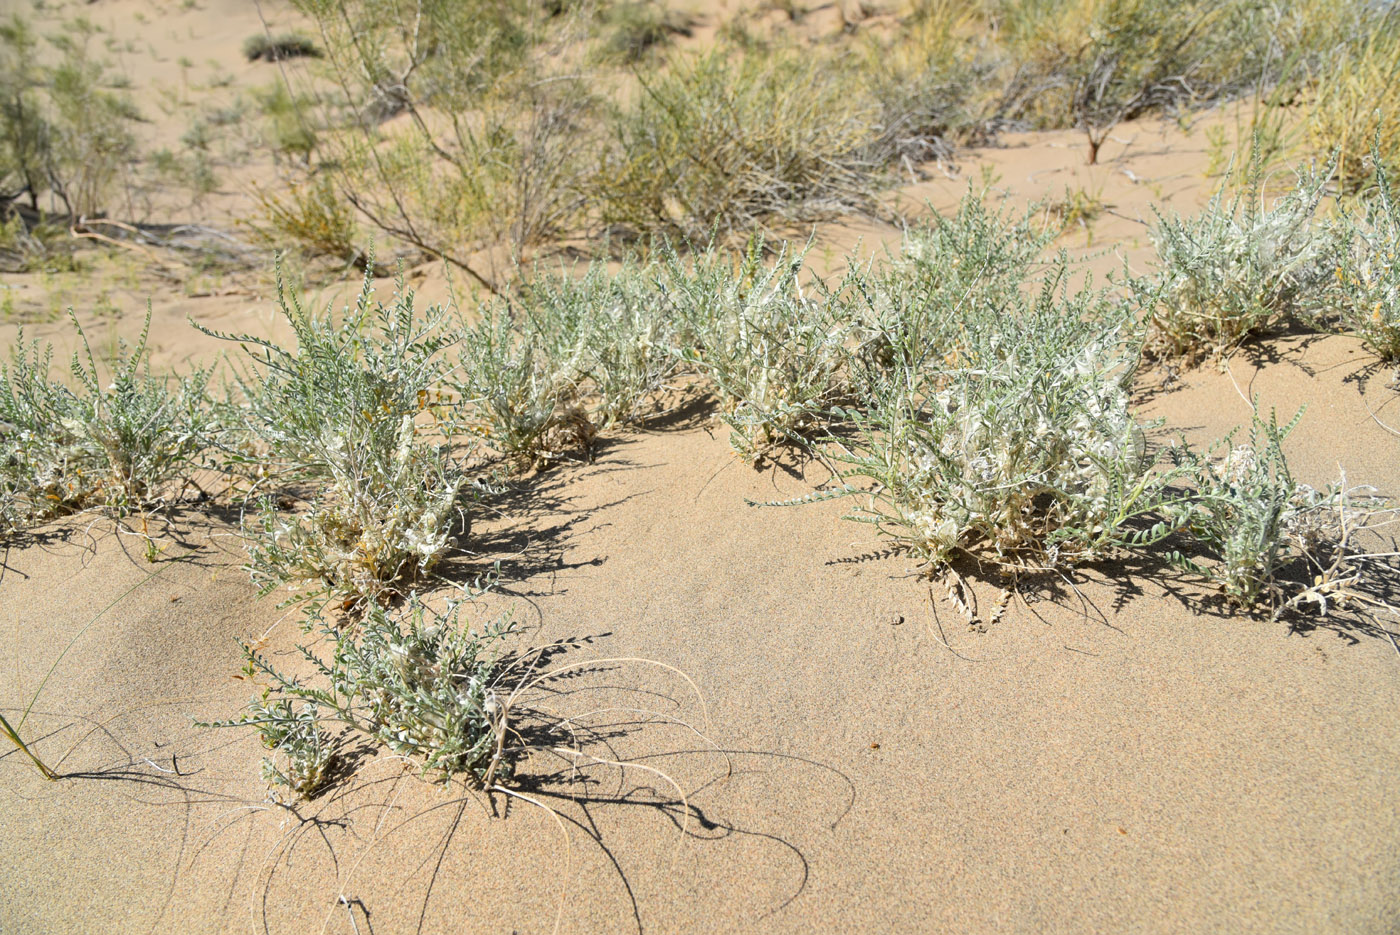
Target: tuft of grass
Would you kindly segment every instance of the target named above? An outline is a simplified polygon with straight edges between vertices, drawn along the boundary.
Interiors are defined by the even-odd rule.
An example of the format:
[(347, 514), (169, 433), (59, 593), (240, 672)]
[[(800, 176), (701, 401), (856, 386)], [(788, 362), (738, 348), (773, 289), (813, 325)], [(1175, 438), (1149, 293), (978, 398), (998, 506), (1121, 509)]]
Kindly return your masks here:
[(1334, 156), (1337, 166), (1337, 180), (1345, 191), (1355, 191), (1371, 176), (1366, 161), (1372, 148), (1391, 164), (1400, 159), (1400, 10), (1389, 4), (1363, 6), (1354, 34), (1333, 51), (1328, 61), (1318, 66), (1312, 99), (1307, 106), (1305, 125), (1313, 152)]
[(255, 193), (264, 217), (264, 225), (257, 228), (261, 238), (282, 251), (293, 244), (308, 256), (327, 256), (349, 266), (367, 269), (370, 261), (367, 252), (359, 246), (359, 233), (354, 211), (339, 195), (329, 176), (318, 176), (304, 183), (290, 185), (284, 194), (258, 189)]
[[(440, 327), (445, 312), (433, 306), (421, 320), (415, 312), (413, 294), (400, 282), (390, 305), (373, 301), (373, 286), (368, 274), (353, 309), (346, 309), (342, 322), (307, 312), (293, 294), (289, 296), (278, 273), (278, 307), (296, 334), (297, 347), (289, 350), (261, 337), (223, 334), (195, 325), (209, 335), (241, 344), (249, 355), (248, 372), (240, 378), (243, 445), (228, 452), (231, 466), (248, 465), (255, 480), (243, 496), (255, 509), (244, 521), (251, 575), (264, 593), (289, 582), (298, 586), (289, 600), (331, 597), (349, 606), (384, 598), (431, 574), (467, 531), (469, 488), (462, 452), (456, 449), (456, 413), (437, 394), (445, 365), (440, 354), (452, 341)], [(301, 513), (281, 512), (278, 498), (262, 492), (268, 480), (282, 484), (308, 484), (315, 487)]]
[(322, 58), (322, 52), (312, 38), (293, 32), (288, 32), (274, 36), (267, 33), (258, 33), (250, 36), (244, 41), (242, 49), (244, 56), (249, 62), (262, 61), (272, 63), (301, 57)]

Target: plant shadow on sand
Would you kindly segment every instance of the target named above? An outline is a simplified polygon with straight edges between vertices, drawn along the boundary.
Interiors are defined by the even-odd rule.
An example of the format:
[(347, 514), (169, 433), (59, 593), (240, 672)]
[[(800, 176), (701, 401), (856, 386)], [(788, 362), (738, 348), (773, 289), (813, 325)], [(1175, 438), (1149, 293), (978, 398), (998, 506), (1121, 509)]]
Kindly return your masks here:
[[(1045, 604), (1076, 613), (1082, 619), (1116, 631), (1124, 609), (1140, 601), (1168, 599), (1192, 615), (1221, 622), (1242, 617), (1267, 621), (1276, 611), (1268, 604), (1244, 611), (1195, 574), (1155, 555), (1131, 553), (1065, 570), (1005, 569), (965, 556), (953, 563), (944, 582), (957, 581), (966, 610), (954, 611), (971, 629), (982, 630), (1002, 614), (1000, 608), (1013, 599), (1032, 617), (1048, 627), (1054, 625), (1036, 606)], [(1354, 599), (1329, 602), (1324, 615), (1312, 604), (1305, 610), (1292, 607), (1279, 608), (1276, 619), (1291, 634), (1301, 635), (1319, 631), (1331, 632), (1353, 646), (1367, 639), (1386, 640), (1400, 653), (1396, 631), (1382, 624), (1382, 614)], [(1353, 556), (1348, 560), (1366, 584), (1367, 596), (1388, 608), (1400, 607), (1400, 560), (1393, 555)], [(1312, 583), (1317, 570), (1301, 557), (1278, 570), (1274, 583), (1286, 593), (1297, 593)], [(901, 552), (888, 548), (831, 560), (827, 564), (875, 562), (900, 557)], [(1195, 561), (1205, 557), (1182, 537), (1168, 544)], [(1385, 552), (1394, 552), (1396, 543), (1389, 539)]]

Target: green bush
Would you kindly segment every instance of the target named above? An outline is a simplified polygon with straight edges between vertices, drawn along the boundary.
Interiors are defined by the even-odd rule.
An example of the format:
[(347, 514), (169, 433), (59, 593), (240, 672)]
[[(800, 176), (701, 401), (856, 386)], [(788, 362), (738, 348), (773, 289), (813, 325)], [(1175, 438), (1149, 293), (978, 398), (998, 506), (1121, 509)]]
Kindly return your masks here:
[(1249, 337), (1305, 312), (1312, 292), (1325, 288), (1324, 243), (1313, 220), (1332, 171), (1303, 170), (1296, 187), (1271, 204), (1266, 204), (1263, 178), (1256, 162), (1246, 169), (1245, 184), (1227, 198), (1224, 186), (1201, 213), (1191, 219), (1159, 214), (1155, 236), (1160, 270), (1147, 288), (1156, 296), (1146, 348), (1155, 357), (1189, 357), (1227, 353)]
[[(287, 582), (298, 584), (293, 600), (326, 596), (351, 604), (389, 595), (430, 575), (467, 531), (469, 489), (452, 406), (438, 405), (439, 386), (445, 375), (441, 352), (451, 341), (440, 327), (444, 312), (435, 306), (420, 320), (401, 281), (391, 304), (374, 303), (369, 276), (354, 306), (337, 325), (329, 314), (310, 315), (278, 278), (278, 306), (296, 335), (297, 347), (291, 351), (263, 338), (201, 330), (215, 337), (240, 343), (249, 354), (248, 372), (240, 378), (244, 445), (227, 450), (231, 468), (248, 465), (258, 480), (244, 496), (256, 509), (244, 522), (250, 572), (264, 593)], [(310, 483), (316, 488), (303, 512), (280, 512), (275, 498), (260, 494), (264, 477), (283, 484)]]
[(202, 726), (255, 728), (267, 747), (284, 755), (286, 767), (273, 760), (264, 761), (264, 775), (272, 784), (286, 786), (309, 798), (323, 786), (334, 751), (331, 738), (321, 725), (335, 721), (380, 742), (394, 752), (444, 775), (467, 774), (476, 786), (488, 787), (511, 772), (508, 721), (511, 691), (503, 686), (493, 647), (513, 628), (507, 623), (490, 624), (478, 634), (459, 626), (456, 606), (440, 613), (430, 611), (414, 596), (405, 611), (397, 614), (373, 604), (351, 633), (317, 617), (308, 618), (305, 629), (314, 629), (333, 645), (329, 660), (310, 647), (299, 647), (316, 672), (311, 679), (288, 676), (250, 646), (244, 644), (246, 677), (269, 683), (240, 718)]
[(323, 54), (312, 38), (295, 33), (285, 33), (274, 36), (262, 32), (248, 37), (243, 44), (243, 53), (249, 62), (258, 61), (277, 62), (300, 57), (319, 58)]
[(0, 440), (6, 452), (0, 465), (0, 514), (9, 529), (20, 529), (56, 516), (100, 506), (121, 516), (163, 502), (201, 465), (200, 454), (211, 444), (218, 429), (206, 394), (209, 372), (200, 368), (185, 376), (162, 378), (150, 374), (147, 342), (150, 312), (135, 348), (121, 347), (107, 379), (103, 379), (81, 326), (73, 319), (82, 343), (83, 355), (73, 354), (70, 386), (49, 379), (53, 349), (27, 348), (22, 336), (12, 350), (9, 365), (0, 365)]
[(1376, 190), (1360, 207), (1344, 210), (1333, 229), (1335, 241), (1330, 258), (1334, 266), (1335, 280), (1320, 298), (1321, 313), (1359, 336), (1386, 363), (1400, 361), (1400, 260), (1400, 213), (1387, 169), (1377, 153), (1375, 168)]
[(866, 96), (852, 93), (840, 72), (815, 55), (790, 52), (735, 57), (720, 49), (695, 59), (674, 63), (663, 75), (645, 81), (637, 102), (610, 120), (613, 139), (592, 185), (605, 224), (640, 233), (669, 233), (697, 243), (706, 243), (712, 234), (760, 229), (771, 223), (808, 221), (869, 206), (871, 174), (882, 167), (871, 154), (880, 131), (878, 110)]

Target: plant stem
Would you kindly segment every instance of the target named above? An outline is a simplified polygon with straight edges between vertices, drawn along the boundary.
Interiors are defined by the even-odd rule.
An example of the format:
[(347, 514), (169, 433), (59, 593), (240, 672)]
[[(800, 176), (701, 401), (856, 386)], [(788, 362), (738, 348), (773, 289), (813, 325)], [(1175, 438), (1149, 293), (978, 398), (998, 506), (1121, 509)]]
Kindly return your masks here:
[(42, 761), (37, 756), (19, 736), (15, 730), (4, 717), (0, 714), (0, 731), (31, 759), (45, 779), (52, 781), (58, 779), (57, 774)]

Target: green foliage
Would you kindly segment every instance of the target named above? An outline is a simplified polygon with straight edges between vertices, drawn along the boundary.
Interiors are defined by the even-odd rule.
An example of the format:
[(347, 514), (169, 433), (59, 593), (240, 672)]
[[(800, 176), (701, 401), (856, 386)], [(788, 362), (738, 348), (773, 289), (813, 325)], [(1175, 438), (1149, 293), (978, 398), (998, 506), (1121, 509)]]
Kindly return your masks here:
[(1175, 509), (1174, 523), (1187, 531), (1211, 561), (1207, 564), (1177, 556), (1178, 563), (1218, 584), (1230, 602), (1248, 610), (1265, 603), (1277, 611), (1313, 602), (1325, 615), (1328, 603), (1345, 604), (1348, 599), (1366, 602), (1364, 562), (1369, 556), (1356, 551), (1350, 537), (1353, 531), (1367, 526), (1366, 512), (1388, 513), (1377, 499), (1346, 488), (1345, 481), (1320, 491), (1293, 478), (1282, 445), (1303, 414), (1301, 409), (1288, 424), (1280, 426), (1272, 413), (1267, 423), (1254, 414), (1247, 444), (1235, 445), (1233, 431), (1203, 454), (1181, 447), (1172, 449), (1173, 458), (1184, 468), (1192, 492)]
[(1089, 145), (1088, 162), (1096, 163), (1099, 149), (1116, 123), (1146, 114), (1213, 102), (1235, 95), (1262, 80), (1276, 80), (1281, 58), (1275, 51), (1277, 26), (1270, 11), (1253, 0), (1188, 0), (1166, 4), (1153, 0), (1008, 0), (997, 5), (1017, 74), (1005, 98), (1012, 115), (1029, 114), (1052, 126), (1072, 126), (1085, 131)]
[(258, 477), (273, 476), (284, 483), (309, 482), (317, 488), (303, 513), (281, 514), (273, 497), (260, 497), (255, 515), (245, 520), (250, 572), (265, 592), (290, 581), (305, 587), (292, 600), (329, 596), (351, 603), (384, 595), (428, 576), (466, 532), (468, 484), (461, 454), (454, 449), (456, 415), (450, 406), (439, 405), (438, 387), (445, 374), (440, 352), (451, 342), (441, 329), (442, 310), (434, 306), (421, 321), (415, 313), (412, 294), (400, 284), (390, 305), (374, 302), (369, 276), (354, 306), (337, 326), (328, 313), (313, 316), (285, 291), (279, 275), (278, 306), (297, 337), (296, 350), (285, 349), (264, 338), (201, 331), (242, 344), (250, 355), (250, 373), (240, 379), (245, 445), (231, 454), (234, 464), (250, 463)]
[(1158, 297), (1150, 322), (1147, 352), (1156, 357), (1193, 357), (1208, 353), (1224, 354), (1248, 338), (1304, 311), (1311, 291), (1326, 287), (1322, 257), (1324, 241), (1315, 231), (1314, 218), (1332, 169), (1301, 171), (1296, 187), (1271, 204), (1265, 204), (1264, 179), (1256, 161), (1245, 170), (1245, 184), (1227, 198), (1224, 186), (1197, 217), (1159, 216), (1155, 237), (1160, 270), (1148, 288)]
[(96, 28), (83, 18), (68, 23), (66, 32), (48, 38), (60, 56), (53, 66), (44, 63), (31, 29), (20, 17), (14, 16), (0, 27), (0, 85), (8, 89), (0, 109), (0, 185), (9, 197), (27, 194), (36, 209), (41, 195), (49, 194), (72, 220), (100, 215), (112, 197), (117, 180), (136, 156), (136, 142), (130, 125), (140, 117), (126, 92), (115, 87), (102, 64), (88, 49)]
[[(316, 671), (312, 680), (286, 676), (253, 648), (244, 645), (249, 677), (267, 679), (270, 685), (241, 718), (206, 726), (256, 726), (265, 743), (288, 754), (289, 770), (272, 769), (270, 779), (291, 786), (303, 795), (313, 794), (324, 779), (331, 748), (319, 722), (335, 720), (384, 744), (395, 753), (416, 760), (424, 771), (436, 770), (448, 777), (464, 772), (476, 785), (488, 787), (511, 769), (507, 748), (510, 690), (503, 690), (494, 646), (513, 629), (506, 621), (486, 626), (479, 634), (460, 626), (455, 605), (442, 614), (430, 611), (414, 597), (400, 615), (373, 604), (353, 632), (336, 628), (318, 616), (306, 621), (334, 645), (329, 660), (304, 645), (300, 650)], [(293, 709), (294, 700), (303, 702), (299, 712)]]
[(524, 0), (423, 0), (410, 6), (391, 0), (296, 0), (294, 5), (316, 23), (327, 43), (326, 55), (338, 77), (355, 93), (374, 119), (382, 119), (409, 108), (425, 106), (458, 113), (468, 112), (494, 81), (518, 65), (529, 47), (531, 30)]
[(72, 386), (49, 380), (52, 350), (17, 342), (8, 365), (0, 366), (0, 440), (7, 452), (0, 467), (0, 514), (9, 529), (20, 529), (56, 516), (98, 506), (122, 515), (153, 505), (172, 492), (172, 484), (189, 478), (217, 428), (205, 396), (209, 373), (201, 368), (186, 376), (163, 379), (150, 374), (147, 344), (149, 311), (138, 344), (130, 351), (123, 346), (107, 382), (102, 379), (85, 334), (74, 318), (85, 356), (74, 355), (71, 362)]
[(635, 104), (613, 116), (613, 142), (593, 183), (604, 223), (641, 233), (671, 233), (702, 244), (714, 233), (750, 231), (776, 221), (806, 221), (868, 206), (871, 171), (879, 167), (870, 154), (879, 133), (879, 114), (868, 98), (852, 93), (840, 74), (815, 55), (794, 52), (734, 57), (721, 49), (692, 60), (676, 62), (663, 74), (642, 81), (643, 91)]
[(1324, 60), (1313, 64), (1313, 94), (1304, 120), (1313, 152), (1336, 159), (1338, 183), (1347, 191), (1353, 191), (1370, 177), (1366, 158), (1373, 149), (1392, 166), (1400, 160), (1400, 11), (1392, 4), (1343, 4), (1340, 10), (1329, 11), (1346, 31)]
[[(477, 432), (486, 439), (491, 448), (524, 469), (544, 466), (573, 450), (589, 451), (596, 429), (580, 401), (577, 382), (580, 364), (552, 356), (545, 331), (526, 320), (505, 300), (483, 304), (478, 321), (462, 330), (460, 373), (454, 386), (478, 421)], [(582, 347), (574, 347), (574, 354), (582, 354)]]
[[(1131, 413), (1129, 390), (1137, 358), (1128, 314), (1097, 292), (1056, 293), (1056, 284), (1066, 273), (1062, 266), (1032, 300), (1013, 293), (998, 303), (946, 303), (935, 312), (946, 319), (925, 331), (945, 336), (924, 353), (897, 366), (848, 412), (856, 431), (855, 441), (839, 459), (844, 494), (860, 493), (851, 478), (868, 479), (867, 503), (854, 518), (870, 522), (921, 559), (940, 567), (962, 551), (1008, 563), (1031, 561), (1051, 567), (1094, 559), (1165, 536), (1167, 529), (1142, 529), (1142, 522), (1166, 499), (1165, 477), (1153, 470), (1157, 458), (1148, 450), (1144, 430)], [(890, 345), (900, 347), (898, 334), (891, 334)]]
[(284, 83), (279, 82), (255, 92), (255, 96), (266, 121), (266, 137), (275, 152), (293, 157), (302, 162), (308, 162), (318, 143), (318, 137), (312, 122), (313, 109), (311, 97), (291, 93)]
[(827, 412), (847, 392), (847, 339), (854, 329), (852, 323), (834, 317), (819, 283), (812, 282), (805, 292), (800, 281), (804, 258), (781, 249), (771, 263), (764, 262), (764, 243), (756, 238), (737, 264), (711, 253), (697, 260), (693, 275), (677, 280), (678, 300), (690, 318), (689, 327), (694, 337), (684, 353), (687, 363), (713, 380), (721, 400), (721, 417), (730, 428), (731, 447), (744, 459), (757, 463), (772, 446), (808, 437), (825, 425)]
[(353, 209), (340, 198), (331, 180), (326, 176), (319, 176), (301, 184), (291, 184), (282, 195), (260, 189), (255, 195), (261, 203), (265, 224), (259, 228), (260, 237), (281, 251), (293, 245), (309, 256), (327, 256), (346, 264), (367, 268), (369, 257), (358, 245), (358, 230)]
[(588, 418), (600, 428), (634, 421), (648, 414), (651, 402), (677, 368), (677, 348), (682, 330), (674, 290), (680, 261), (673, 251), (664, 249), (665, 264), (643, 264), (629, 256), (614, 273), (602, 264), (591, 264), (580, 278), (562, 270), (555, 274), (536, 274), (520, 288), (514, 303), (528, 329), (538, 333), (551, 359), (564, 364), (567, 381), (575, 387), (589, 408)]
[(1384, 361), (1400, 363), (1400, 211), (1387, 168), (1377, 152), (1375, 167), (1376, 191), (1358, 208), (1344, 210), (1334, 228), (1334, 244), (1330, 258), (1335, 266), (1335, 279), (1320, 303), (1324, 316), (1337, 318), (1343, 327), (1355, 333)]
[(688, 36), (692, 34), (689, 20), (657, 0), (625, 0), (620, 3), (607, 5), (600, 11), (606, 35), (599, 53), (602, 59), (631, 65), (641, 62), (649, 55), (672, 41), (675, 35)]

